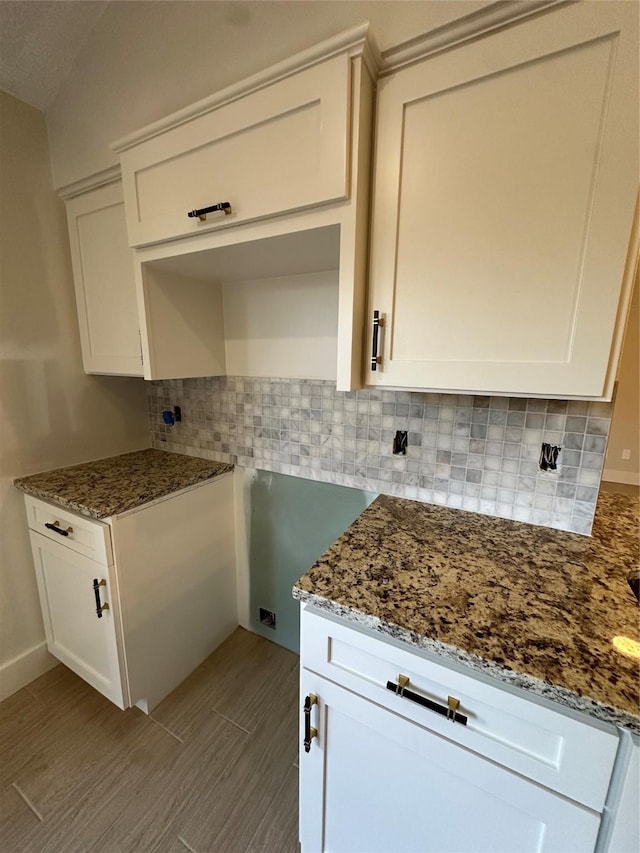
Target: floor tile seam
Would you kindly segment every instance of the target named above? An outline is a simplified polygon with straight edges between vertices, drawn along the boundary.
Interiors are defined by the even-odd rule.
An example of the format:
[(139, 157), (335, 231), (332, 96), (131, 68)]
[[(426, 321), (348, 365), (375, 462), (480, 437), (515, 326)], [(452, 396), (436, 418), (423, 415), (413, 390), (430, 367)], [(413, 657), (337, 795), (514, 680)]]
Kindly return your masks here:
[(29, 685), (26, 685), (22, 688), (28, 696), (42, 708), (46, 709), (49, 707), (38, 695), (34, 693), (29, 690)]
[(33, 813), (40, 822), (42, 823), (44, 820), (43, 816), (31, 801), (27, 794), (22, 790), (16, 782), (13, 782), (11, 786), (16, 792)]
[[(289, 771), (287, 770), (280, 786), (270, 797), (263, 797), (263, 804), (264, 812), (260, 818), (250, 841), (245, 849), (249, 850), (258, 830), (269, 813), (271, 808), (284, 785), (284, 782)], [(212, 850), (218, 850), (222, 851), (226, 849), (222, 846), (218, 846), (219, 839), (223, 839), (228, 827), (238, 820), (238, 813), (234, 808), (230, 813), (220, 827), (215, 837), (212, 841)], [(243, 822), (246, 818), (242, 817)]]
[(184, 744), (184, 739), (174, 732), (167, 726), (161, 722), (151, 715), (149, 715), (148, 718), (152, 723), (164, 731), (179, 742), (179, 743)]
[(240, 730), (247, 735), (251, 735), (252, 731), (248, 729), (243, 726), (219, 711), (213, 706), (211, 709), (212, 712)]
[[(283, 776), (281, 784), (276, 791), (269, 804), (269, 808), (275, 802), (282, 792), (287, 782), (288, 776), (293, 766), (293, 765), (287, 769)], [(247, 850), (250, 851), (268, 813), (268, 809), (263, 817), (259, 822), (247, 846)], [(222, 828), (224, 830), (224, 824)]]
[[(56, 806), (56, 812), (66, 814), (76, 811), (82, 806), (90, 802), (94, 791), (100, 784), (102, 776), (101, 761), (106, 759), (104, 753), (91, 762), (85, 769), (84, 779), (79, 779), (64, 795), (62, 802)], [(123, 755), (127, 754), (134, 748), (137, 741), (144, 732), (144, 728), (132, 735), (130, 743), (112, 744), (109, 754), (109, 763), (119, 762)], [(104, 802), (110, 803), (118, 797), (115, 789), (108, 795), (103, 795)], [(100, 837), (110, 830), (106, 828)], [(130, 733), (124, 735), (125, 742)], [(75, 806), (71, 805), (71, 800), (75, 800)], [(145, 714), (145, 720), (150, 719)]]
[(189, 852), (190, 853), (197, 853), (197, 851), (192, 847), (189, 844), (181, 835), (178, 835), (178, 840)]
[[(224, 779), (225, 775), (229, 770), (233, 764), (237, 762), (239, 756), (232, 756), (220, 771), (208, 792), (210, 794), (222, 785), (224, 785)], [(182, 834), (178, 834), (178, 840), (192, 853), (197, 853), (196, 849), (192, 847)], [(190, 801), (188, 797), (183, 803), (183, 806), (188, 810), (190, 807)], [(178, 815), (171, 822), (175, 821)]]
[[(298, 685), (298, 678), (294, 679), (285, 676), (282, 672), (279, 678), (275, 677), (271, 682), (272, 692), (263, 704), (263, 708), (256, 723), (256, 725), (263, 721), (269, 710), (271, 702), (278, 701), (281, 692), (285, 690), (287, 685)], [(253, 734), (256, 729), (255, 725), (252, 729), (248, 729), (235, 721), (218, 710), (217, 704), (214, 704), (211, 709), (216, 713), (231, 723), (239, 727), (248, 734)]]
[[(258, 826), (263, 822), (264, 817), (281, 791), (292, 768), (290, 764), (283, 773), (281, 783), (271, 797), (265, 798), (267, 802), (265, 809), (265, 815), (258, 821)], [(226, 827), (234, 820), (237, 813), (235, 806), (223, 822), (213, 841), (214, 845), (213, 850), (224, 849), (215, 847), (215, 842), (224, 835)], [(225, 775), (234, 762), (230, 761), (216, 783), (216, 786), (225, 784)], [(241, 762), (243, 757), (239, 756), (235, 759), (235, 763)], [(246, 850), (250, 850), (250, 843)], [(262, 757), (264, 760), (264, 753)], [(251, 840), (253, 842), (253, 835)]]

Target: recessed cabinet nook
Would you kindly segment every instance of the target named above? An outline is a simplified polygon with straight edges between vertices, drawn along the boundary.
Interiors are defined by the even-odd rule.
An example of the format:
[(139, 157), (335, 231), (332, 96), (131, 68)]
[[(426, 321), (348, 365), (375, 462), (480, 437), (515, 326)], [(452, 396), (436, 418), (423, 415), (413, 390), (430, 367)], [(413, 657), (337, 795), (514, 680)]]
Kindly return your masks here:
[[(366, 41), (367, 24), (351, 30), (113, 143), (120, 158), (124, 206), (114, 201), (119, 185), (92, 188), (86, 200), (75, 186), (68, 205), (85, 370), (140, 374), (136, 337), (138, 322), (145, 379), (225, 375), (334, 379), (340, 391), (368, 386), (568, 398), (611, 399), (630, 296), (633, 267), (624, 275), (638, 182), (637, 5), (632, 3), (550, 3), (502, 4), (378, 56)], [(117, 287), (101, 253), (111, 241), (118, 245)], [(125, 214), (130, 256), (122, 248)]]

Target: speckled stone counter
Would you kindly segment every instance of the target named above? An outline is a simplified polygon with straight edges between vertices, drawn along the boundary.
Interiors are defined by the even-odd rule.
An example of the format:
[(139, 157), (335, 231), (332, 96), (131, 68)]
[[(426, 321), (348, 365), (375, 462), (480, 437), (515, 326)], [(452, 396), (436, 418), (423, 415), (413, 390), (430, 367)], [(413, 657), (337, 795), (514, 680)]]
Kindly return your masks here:
[(294, 586), (293, 596), (346, 619), (470, 667), (606, 721), (640, 732), (640, 660), (617, 650), (613, 638), (626, 638), (640, 648), (640, 610), (626, 580), (638, 566), (639, 499), (604, 492), (600, 495), (592, 538), (388, 496), (380, 496)]
[(233, 465), (210, 461), (194, 457), (151, 449), (147, 449), (25, 477), (14, 481), (14, 485), (26, 493), (96, 519), (113, 516), (233, 470)]

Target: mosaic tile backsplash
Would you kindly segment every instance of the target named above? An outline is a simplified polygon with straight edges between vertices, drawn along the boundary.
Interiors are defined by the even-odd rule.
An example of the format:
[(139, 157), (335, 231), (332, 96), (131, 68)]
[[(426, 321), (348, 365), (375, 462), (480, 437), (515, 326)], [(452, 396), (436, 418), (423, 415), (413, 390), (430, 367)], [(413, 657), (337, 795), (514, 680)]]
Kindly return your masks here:
[[(585, 534), (590, 534), (603, 465), (612, 407), (607, 403), (438, 394), (373, 389), (340, 393), (330, 381), (219, 377), (148, 382), (148, 401), (153, 447), (223, 462), (364, 489)], [(542, 442), (561, 446), (556, 472), (544, 472), (538, 467)], [(396, 430), (408, 430), (407, 455), (393, 455), (393, 440)], [(163, 421), (161, 411), (181, 405), (183, 422), (168, 427)]]

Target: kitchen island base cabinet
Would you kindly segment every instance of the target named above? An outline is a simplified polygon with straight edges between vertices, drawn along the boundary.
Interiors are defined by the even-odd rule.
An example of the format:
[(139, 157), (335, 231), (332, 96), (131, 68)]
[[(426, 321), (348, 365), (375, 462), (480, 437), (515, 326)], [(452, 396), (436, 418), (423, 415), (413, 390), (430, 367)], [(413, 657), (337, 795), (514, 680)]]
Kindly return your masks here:
[(603, 853), (624, 848), (606, 847), (610, 836), (626, 838), (629, 821), (622, 807), (626, 797), (611, 792), (627, 786), (620, 760), (621, 735), (614, 726), (572, 710), (463, 665), (377, 633), (305, 603), (301, 609), (300, 838), (303, 853), (408, 853), (412, 851), (454, 853), (528, 853)]
[(83, 516), (27, 495), (25, 499), (48, 651), (121, 708), (135, 705), (148, 714), (175, 688), (237, 627), (233, 476), (229, 473), (102, 521)]
[(426, 733), (423, 728), (321, 678), (303, 670), (300, 695), (316, 694), (318, 703), (311, 708), (318, 735), (312, 740), (310, 751), (300, 755), (301, 853), (324, 851), (350, 853), (476, 853), (483, 850), (504, 853), (568, 853), (595, 849), (601, 815), (510, 772), (446, 739)]

